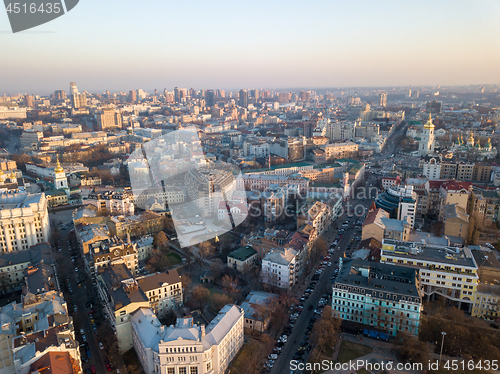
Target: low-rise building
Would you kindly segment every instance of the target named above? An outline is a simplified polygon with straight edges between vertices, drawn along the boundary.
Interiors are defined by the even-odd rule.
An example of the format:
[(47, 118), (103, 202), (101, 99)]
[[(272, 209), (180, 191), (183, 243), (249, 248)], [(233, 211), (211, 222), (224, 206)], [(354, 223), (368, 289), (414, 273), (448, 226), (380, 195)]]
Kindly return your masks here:
[(238, 271), (243, 272), (250, 268), (256, 261), (258, 257), (258, 254), (256, 250), (250, 247), (241, 247), (236, 250), (230, 253), (227, 257), (227, 263), (228, 267), (238, 270)]
[(449, 204), (445, 206), (445, 211), (443, 215), (444, 231), (445, 236), (451, 236), (460, 237), (464, 239), (468, 236), (469, 217), (464, 208), (461, 207), (456, 204)]
[(241, 303), (241, 307), (244, 311), (244, 328), (263, 332), (267, 330), (270, 320), (270, 315), (268, 311), (271, 300), (279, 296), (276, 294), (260, 291), (251, 291), (247, 296), (245, 300)]

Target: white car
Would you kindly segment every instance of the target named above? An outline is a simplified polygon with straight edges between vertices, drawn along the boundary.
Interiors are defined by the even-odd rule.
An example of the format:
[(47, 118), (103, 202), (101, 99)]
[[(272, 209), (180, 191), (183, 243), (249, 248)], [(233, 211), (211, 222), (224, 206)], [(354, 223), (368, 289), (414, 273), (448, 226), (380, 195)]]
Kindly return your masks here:
[(82, 327), (80, 330), (80, 332), (83, 336), (84, 335), (84, 331)]
[(99, 342), (99, 346), (100, 350), (103, 350), (104, 348), (104, 346), (102, 342)]
[(86, 341), (86, 336), (84, 335), (82, 335), (82, 338), (85, 343)]

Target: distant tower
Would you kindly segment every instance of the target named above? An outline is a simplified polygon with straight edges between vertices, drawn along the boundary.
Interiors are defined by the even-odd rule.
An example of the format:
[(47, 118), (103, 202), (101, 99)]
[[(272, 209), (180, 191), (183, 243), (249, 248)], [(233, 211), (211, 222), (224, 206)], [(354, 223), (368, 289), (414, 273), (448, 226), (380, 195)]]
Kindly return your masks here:
[(386, 107), (387, 103), (387, 93), (381, 93), (379, 96), (379, 105), (382, 107)]
[(54, 176), (55, 188), (58, 189), (66, 189), (68, 188), (67, 179), (64, 170), (61, 166), (59, 161), (59, 157), (57, 154), (57, 165), (55, 169), (54, 170)]
[(243, 89), (239, 91), (239, 106), (246, 108), (248, 107), (248, 94), (247, 90)]
[(75, 82), (70, 82), (70, 95), (73, 96), (79, 93), (78, 90), (78, 89)]
[(432, 123), (432, 119), (431, 114), (429, 114), (428, 121), (424, 126), (423, 131), (419, 145), (419, 155), (424, 156), (429, 155), (434, 153), (434, 124)]

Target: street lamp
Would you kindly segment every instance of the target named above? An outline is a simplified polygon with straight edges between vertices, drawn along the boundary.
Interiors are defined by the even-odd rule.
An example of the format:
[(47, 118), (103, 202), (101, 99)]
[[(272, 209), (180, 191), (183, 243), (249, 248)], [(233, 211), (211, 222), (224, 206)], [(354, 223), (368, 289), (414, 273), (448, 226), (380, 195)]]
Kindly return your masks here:
[(442, 354), (444, 342), (444, 337), (445, 339), (446, 332), (441, 332), (442, 336), (442, 340), (441, 347), (440, 351), (439, 364), (441, 363)]

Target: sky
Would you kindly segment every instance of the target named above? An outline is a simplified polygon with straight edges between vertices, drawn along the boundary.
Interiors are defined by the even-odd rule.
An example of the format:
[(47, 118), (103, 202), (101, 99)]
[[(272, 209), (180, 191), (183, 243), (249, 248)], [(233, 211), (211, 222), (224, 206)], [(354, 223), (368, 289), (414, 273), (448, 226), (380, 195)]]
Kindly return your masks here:
[(322, 88), (326, 87), (500, 84), (500, 0), (396, 1), (337, 1), (333, 0), (283, 1), (237, 0), (194, 1), (149, 0), (145, 1), (81, 0), (75, 8), (63, 16), (33, 29), (13, 34), (5, 11), (0, 10), (0, 93), (21, 93), (48, 94), (59, 89), (69, 90), (69, 81), (75, 81), (80, 91), (99, 93), (107, 89), (113, 92), (141, 88), (147, 90), (180, 87), (200, 89), (278, 88), (297, 87)]

